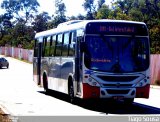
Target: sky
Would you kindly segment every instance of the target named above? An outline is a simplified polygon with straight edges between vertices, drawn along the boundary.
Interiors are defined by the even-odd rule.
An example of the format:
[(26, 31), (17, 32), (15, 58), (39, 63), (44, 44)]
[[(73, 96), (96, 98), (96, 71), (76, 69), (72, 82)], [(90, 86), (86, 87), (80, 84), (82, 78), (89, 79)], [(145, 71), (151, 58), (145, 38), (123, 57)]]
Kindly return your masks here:
[[(63, 2), (64, 2), (66, 6), (66, 11), (67, 9), (66, 14), (66, 16), (76, 16), (80, 14), (85, 15), (86, 13), (84, 10), (83, 6), (82, 5), (84, 2), (84, 0), (63, 0)], [(50, 16), (54, 14), (55, 12), (55, 0), (36, 0), (38, 1), (40, 5), (39, 10), (40, 13), (44, 11), (49, 13)], [(111, 4), (109, 3), (113, 0), (106, 0), (106, 4), (109, 5)], [(0, 14), (2, 14), (4, 12), (1, 8), (0, 10)], [(0, 0), (0, 4), (1, 4), (3, 0)], [(96, 2), (98, 1), (96, 0), (95, 0)]]
[[(84, 0), (63, 0), (63, 2), (64, 2), (66, 6), (66, 11), (67, 9), (66, 14), (68, 16), (76, 16), (80, 14), (85, 15), (83, 14), (87, 14), (86, 13), (82, 5), (84, 2)], [(55, 10), (54, 5), (55, 0), (38, 0), (38, 3), (39, 1), (41, 8), (40, 6), (40, 11), (46, 11), (51, 15), (53, 15)], [(106, 0), (106, 4), (109, 5), (111, 5), (111, 1), (113, 0)], [(97, 2), (97, 0), (94, 1)]]
[[(73, 15), (75, 16), (81, 13), (83, 14), (85, 13), (83, 8), (82, 5), (84, 1), (82, 0), (63, 0), (66, 6), (66, 11), (67, 9), (66, 14), (68, 16), (73, 16)], [(38, 3), (39, 1), (41, 8), (40, 6), (40, 11), (46, 11), (51, 15), (53, 15), (55, 12), (55, 6), (54, 4), (55, 0), (38, 0)]]

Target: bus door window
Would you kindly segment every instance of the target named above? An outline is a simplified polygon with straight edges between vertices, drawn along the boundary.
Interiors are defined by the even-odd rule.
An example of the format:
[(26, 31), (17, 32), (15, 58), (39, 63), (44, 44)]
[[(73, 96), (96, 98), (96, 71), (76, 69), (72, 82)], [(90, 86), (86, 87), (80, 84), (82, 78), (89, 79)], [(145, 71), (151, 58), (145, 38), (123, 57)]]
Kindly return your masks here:
[(80, 87), (80, 83), (82, 80), (82, 76), (83, 78), (82, 73), (82, 52), (80, 50), (80, 45), (82, 41), (83, 37), (82, 39), (82, 36), (78, 36), (80, 37), (77, 37), (76, 50), (76, 60), (75, 58), (76, 64), (76, 68), (75, 66), (76, 70), (75, 68), (76, 72), (75, 71), (76, 75), (77, 87), (77, 92), (81, 92), (80, 89), (81, 91)]
[(76, 37), (75, 33), (76, 34), (75, 32), (71, 32), (70, 34), (69, 41), (68, 54), (68, 56), (75, 56), (75, 47)]
[(45, 38), (44, 51), (44, 56), (47, 57), (49, 56), (50, 52), (50, 43), (51, 39), (50, 41), (51, 37), (50, 36)]

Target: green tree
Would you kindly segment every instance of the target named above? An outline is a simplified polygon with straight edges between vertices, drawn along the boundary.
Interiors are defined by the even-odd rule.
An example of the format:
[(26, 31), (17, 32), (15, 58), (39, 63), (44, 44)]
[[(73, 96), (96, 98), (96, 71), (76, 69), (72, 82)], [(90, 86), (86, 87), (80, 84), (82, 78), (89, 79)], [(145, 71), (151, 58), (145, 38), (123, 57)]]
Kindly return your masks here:
[[(33, 20), (33, 16), (36, 14), (39, 3), (38, 4), (37, 0), (3, 0), (2, 5), (1, 3), (1, 8), (4, 9), (5, 9), (6, 13), (5, 12), (3, 22), (8, 24), (3, 24), (5, 25), (4, 28), (5, 34), (3, 38), (2, 37), (1, 42), (5, 42), (13, 46), (17, 46), (20, 44), (21, 44), (26, 48), (32, 47), (33, 46), (29, 46), (34, 37), (34, 30), (29, 26)], [(8, 27), (8, 26), (11, 19), (13, 19), (12, 22), (11, 27)], [(8, 39), (8, 41), (7, 42), (4, 40)], [(9, 38), (10, 36), (10, 40)]]
[(32, 17), (33, 19), (33, 15), (36, 11), (37, 13), (37, 9), (39, 5), (40, 4), (36, 1), (38, 0), (3, 0), (2, 5), (1, 3), (1, 7), (3, 10), (4, 8), (6, 12), (18, 21), (23, 21), (25, 25)]
[(104, 4), (98, 11), (96, 17), (96, 19), (105, 19), (109, 18), (110, 12), (111, 10), (108, 8), (110, 7)]
[(96, 9), (95, 11), (96, 6), (94, 4), (94, 0), (85, 0), (84, 4), (82, 6), (85, 8), (83, 9), (87, 11), (86, 19), (91, 20), (95, 18), (95, 13)]
[(151, 46), (151, 53), (153, 54), (158, 53), (156, 54), (160, 54), (160, 35), (159, 37), (160, 31), (160, 25), (157, 25), (153, 27), (148, 31), (150, 32)]
[(65, 13), (66, 11), (66, 7), (64, 3), (63, 4), (63, 0), (55, 0), (56, 14), (56, 16), (54, 16), (54, 20), (53, 23), (54, 27), (57, 27), (58, 24), (62, 23), (67, 21)]
[(3, 16), (1, 14), (0, 16), (0, 41), (3, 37), (3, 25), (2, 24), (3, 20)]
[(115, 9), (110, 11), (109, 18), (110, 19), (124, 20), (130, 20), (131, 19), (127, 14), (122, 12), (121, 9), (116, 7)]
[(77, 17), (78, 20), (84, 20), (85, 18), (86, 17), (81, 14), (80, 13)]
[(67, 19), (69, 20), (85, 20), (85, 16), (84, 16), (80, 14), (77, 16), (72, 16)]
[(143, 19), (143, 13), (139, 10), (138, 9), (140, 8), (132, 8), (129, 12), (129, 16), (130, 16), (132, 20), (137, 21), (143, 21), (144, 17)]
[(29, 48), (33, 47), (32, 43), (32, 39), (33, 40), (35, 35), (33, 27), (24, 25), (24, 24), (20, 22), (16, 24), (13, 29), (10, 30), (11, 39), (10, 42), (7, 43), (15, 47), (19, 47), (17, 46), (22, 45), (23, 48)]
[(123, 14), (129, 15), (128, 14), (128, 13), (131, 8), (133, 3), (134, 3), (134, 0), (118, 0), (114, 3), (118, 5), (116, 5), (118, 9), (119, 7), (121, 11)]
[(98, 6), (97, 10), (98, 10), (102, 7), (105, 2), (105, 0), (98, 0)]
[(48, 26), (48, 22), (51, 18), (48, 14), (47, 12), (44, 12), (36, 16), (33, 23), (32, 22), (33, 28), (36, 32), (39, 32), (47, 30), (49, 25)]
[(6, 34), (9, 28), (12, 28), (11, 18), (13, 18), (11, 16), (7, 14), (2, 14), (4, 15), (0, 15), (0, 41), (3, 37), (5, 33)]
[(3, 36), (0, 42), (0, 46), (4, 46), (8, 44), (10, 45), (10, 44), (12, 37), (11, 35), (3, 35)]

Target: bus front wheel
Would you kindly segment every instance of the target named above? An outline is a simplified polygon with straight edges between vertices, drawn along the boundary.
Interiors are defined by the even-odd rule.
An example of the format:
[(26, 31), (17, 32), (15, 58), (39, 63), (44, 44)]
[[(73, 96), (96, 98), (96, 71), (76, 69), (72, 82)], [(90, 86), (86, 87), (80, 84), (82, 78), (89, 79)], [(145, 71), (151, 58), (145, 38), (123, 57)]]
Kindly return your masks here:
[(44, 73), (43, 78), (43, 87), (46, 94), (48, 91), (48, 82), (47, 77)]
[(124, 99), (125, 106), (126, 105), (128, 105), (129, 106), (133, 104), (134, 100), (134, 98), (128, 98)]
[(69, 100), (73, 105), (74, 103), (74, 98), (75, 100), (74, 95), (74, 91), (73, 82), (71, 80), (69, 83), (68, 94), (69, 92)]

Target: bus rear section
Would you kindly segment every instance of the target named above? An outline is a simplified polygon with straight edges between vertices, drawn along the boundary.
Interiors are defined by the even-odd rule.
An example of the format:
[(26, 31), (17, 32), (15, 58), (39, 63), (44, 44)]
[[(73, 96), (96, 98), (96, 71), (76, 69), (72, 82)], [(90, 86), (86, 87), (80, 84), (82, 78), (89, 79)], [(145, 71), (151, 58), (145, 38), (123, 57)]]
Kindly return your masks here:
[(83, 99), (100, 98), (107, 99), (105, 98), (122, 99), (128, 101), (133, 102), (134, 98), (149, 98), (150, 80), (149, 65), (150, 61), (149, 40), (148, 31), (146, 26), (144, 23), (134, 22), (120, 21), (116, 22), (92, 22), (87, 24), (85, 32), (84, 41), (81, 45), (83, 45), (83, 62), (82, 60), (83, 68), (83, 77), (82, 81), (83, 91)]

